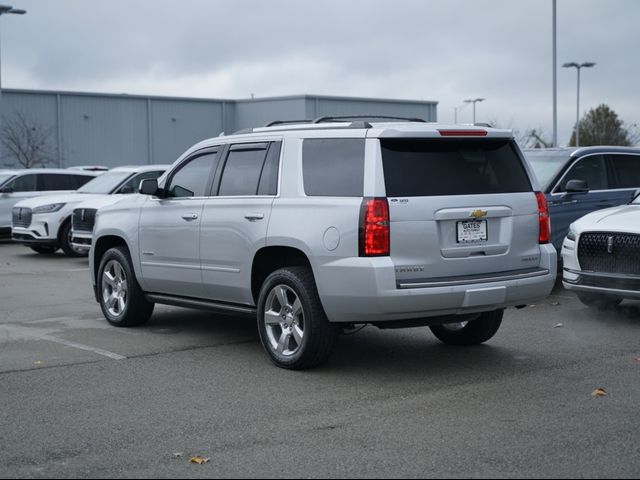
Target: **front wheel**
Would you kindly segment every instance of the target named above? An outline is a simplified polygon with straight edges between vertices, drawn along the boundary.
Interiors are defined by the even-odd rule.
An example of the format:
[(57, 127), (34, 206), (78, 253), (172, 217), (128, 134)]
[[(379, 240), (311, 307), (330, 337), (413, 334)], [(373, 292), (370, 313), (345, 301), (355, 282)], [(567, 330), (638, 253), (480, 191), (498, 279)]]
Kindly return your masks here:
[(613, 309), (618, 306), (622, 303), (622, 299), (617, 297), (610, 296), (602, 294), (597, 294), (585, 293), (579, 292), (577, 295), (579, 299), (584, 305), (594, 309), (601, 310)]
[(136, 279), (129, 253), (125, 248), (119, 247), (108, 250), (102, 258), (98, 272), (97, 283), (100, 305), (105, 317), (111, 325), (119, 327), (130, 327), (144, 325), (150, 318), (154, 309), (154, 304), (149, 302), (145, 299), (144, 294)]
[(498, 311), (484, 313), (476, 320), (460, 323), (432, 326), (431, 330), (436, 337), (445, 344), (457, 346), (469, 346), (478, 345), (486, 342), (493, 338), (500, 328), (503, 320), (504, 310), (496, 310)]
[(67, 221), (63, 226), (60, 233), (60, 245), (65, 254), (69, 257), (73, 258), (88, 257), (88, 251), (84, 250), (76, 249), (71, 242), (72, 238), (72, 225), (70, 221)]
[(293, 370), (301, 370), (317, 367), (326, 362), (334, 347), (338, 333), (338, 328), (330, 324), (322, 307), (311, 270), (307, 268), (293, 267), (279, 270), (273, 273), (267, 278), (262, 286), (258, 302), (258, 326), (261, 343), (274, 364), (282, 368)]

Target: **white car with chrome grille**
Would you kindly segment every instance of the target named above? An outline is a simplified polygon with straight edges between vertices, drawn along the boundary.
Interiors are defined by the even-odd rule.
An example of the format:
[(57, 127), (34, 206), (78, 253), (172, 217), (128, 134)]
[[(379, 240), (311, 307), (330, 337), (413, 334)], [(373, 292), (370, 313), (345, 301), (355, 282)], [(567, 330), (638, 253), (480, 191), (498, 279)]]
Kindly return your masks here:
[(589, 307), (600, 309), (615, 307), (626, 299), (640, 300), (640, 195), (629, 205), (603, 210), (587, 215), (572, 225), (563, 246), (562, 252), (564, 263), (564, 286), (569, 290), (576, 292), (580, 300)]

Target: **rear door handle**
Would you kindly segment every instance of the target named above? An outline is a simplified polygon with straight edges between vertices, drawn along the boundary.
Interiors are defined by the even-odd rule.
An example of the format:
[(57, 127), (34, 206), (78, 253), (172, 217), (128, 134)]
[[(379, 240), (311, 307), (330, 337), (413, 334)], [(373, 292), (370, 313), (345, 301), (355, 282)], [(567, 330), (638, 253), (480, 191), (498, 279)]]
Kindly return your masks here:
[(265, 217), (263, 213), (249, 213), (245, 215), (245, 219), (249, 220), (250, 221), (256, 221), (264, 219), (264, 217)]
[(196, 220), (200, 217), (199, 216), (198, 214), (188, 214), (190, 215), (186, 215), (182, 216), (182, 219), (188, 222), (191, 222)]

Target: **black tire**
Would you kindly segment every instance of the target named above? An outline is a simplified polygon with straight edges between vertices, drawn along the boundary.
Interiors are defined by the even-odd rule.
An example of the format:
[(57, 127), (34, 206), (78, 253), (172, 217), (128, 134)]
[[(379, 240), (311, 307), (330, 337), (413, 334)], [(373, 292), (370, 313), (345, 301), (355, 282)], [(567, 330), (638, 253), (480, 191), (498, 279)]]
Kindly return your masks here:
[(58, 247), (33, 246), (32, 246), (29, 247), (35, 252), (39, 254), (46, 255), (51, 255), (57, 252), (58, 248)]
[(601, 310), (605, 310), (612, 309), (618, 307), (622, 303), (623, 299), (616, 297), (602, 294), (598, 294), (584, 293), (576, 293), (580, 301), (586, 306), (594, 309)]
[[(154, 310), (154, 304), (147, 301), (141, 288), (136, 278), (128, 250), (122, 246), (107, 251), (101, 260), (97, 278), (97, 285), (99, 301), (104, 316), (111, 325), (118, 327), (129, 327), (142, 326), (148, 322)], [(111, 311), (107, 303), (111, 297), (107, 295), (110, 291), (112, 295), (119, 290), (108, 284), (105, 275), (105, 270), (115, 268), (117, 264), (121, 267), (123, 276), (126, 281), (126, 294), (123, 299), (124, 308), (117, 308), (117, 312)]]
[(470, 346), (482, 344), (488, 341), (494, 337), (500, 328), (503, 320), (504, 310), (496, 310), (498, 311), (484, 313), (476, 320), (468, 322), (465, 326), (460, 328), (444, 325), (430, 327), (434, 335), (441, 341), (446, 344), (456, 346)]
[(79, 251), (75, 249), (71, 243), (72, 233), (72, 225), (70, 219), (62, 226), (60, 231), (59, 238), (60, 245), (62, 249), (66, 256), (73, 258), (79, 258), (88, 256), (88, 251)]
[[(337, 340), (339, 329), (328, 321), (319, 297), (312, 271), (308, 268), (300, 267), (291, 267), (275, 271), (266, 279), (261, 288), (258, 303), (258, 327), (261, 343), (272, 361), (278, 367), (291, 370), (303, 370), (318, 367), (325, 363), (331, 355)], [(281, 286), (285, 287), (289, 298), (299, 299), (302, 311), (297, 318), (291, 310), (291, 320), (298, 326), (302, 324), (304, 335), (299, 345), (293, 334), (289, 335), (287, 344), (290, 348), (292, 341), (295, 347), (293, 353), (280, 353), (272, 343), (272, 339), (279, 333), (280, 342), (285, 334), (282, 325), (267, 326), (265, 314), (266, 305), (268, 298), (272, 302), (273, 296)], [(291, 306), (295, 306), (295, 302), (291, 302)]]

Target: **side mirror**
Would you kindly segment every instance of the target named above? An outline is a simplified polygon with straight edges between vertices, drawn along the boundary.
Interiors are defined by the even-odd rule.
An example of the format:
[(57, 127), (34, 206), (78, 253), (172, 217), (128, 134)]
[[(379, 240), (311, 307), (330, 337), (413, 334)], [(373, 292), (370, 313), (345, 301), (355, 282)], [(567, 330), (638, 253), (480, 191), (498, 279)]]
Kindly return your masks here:
[(582, 180), (570, 180), (567, 184), (565, 189), (566, 193), (573, 194), (587, 194), (590, 190), (589, 186), (587, 181)]
[(14, 191), (12, 187), (8, 186), (6, 187), (0, 188), (0, 194), (6, 195), (9, 194), (14, 193)]
[(143, 179), (140, 185), (140, 193), (144, 195), (157, 196), (159, 188), (157, 179)]

